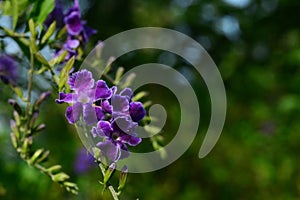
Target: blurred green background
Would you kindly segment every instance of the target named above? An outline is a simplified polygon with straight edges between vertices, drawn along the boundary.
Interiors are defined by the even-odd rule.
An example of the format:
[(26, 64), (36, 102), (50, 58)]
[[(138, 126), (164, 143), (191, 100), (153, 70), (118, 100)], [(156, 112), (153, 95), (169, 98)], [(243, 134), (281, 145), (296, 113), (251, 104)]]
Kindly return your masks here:
[[(193, 71), (191, 66), (176, 55), (166, 52), (151, 50), (129, 53), (116, 62), (127, 69), (147, 62), (160, 62), (174, 67), (190, 80), (199, 98), (201, 113), (201, 121), (197, 137), (186, 153), (170, 166), (155, 172), (140, 174), (130, 174), (128, 183), (121, 199), (203, 199), (300, 199), (300, 162), (298, 158), (300, 151), (300, 92), (300, 23), (299, 19), (300, 1), (296, 0), (225, 0), (221, 1), (195, 0), (153, 0), (149, 1), (139, 0), (117, 1), (92, 0), (94, 1), (80, 1), (85, 18), (90, 26), (98, 30), (98, 34), (92, 38), (89, 49), (99, 40), (103, 40), (122, 31), (139, 27), (150, 26), (170, 28), (186, 34), (202, 44), (212, 57), (221, 72), (226, 88), (228, 104), (225, 127), (217, 144), (207, 157), (199, 160), (198, 153), (210, 119), (210, 102), (207, 89), (200, 75)], [(29, 167), (19, 159), (9, 140), (9, 118), (12, 111), (6, 103), (11, 93), (7, 87), (1, 84), (0, 125), (0, 199), (101, 199), (100, 171), (95, 167), (80, 173), (76, 167), (76, 157), (82, 145), (73, 126), (69, 125), (64, 117), (64, 106), (55, 105), (56, 93), (52, 92), (52, 96), (43, 106), (42, 117), (48, 128), (37, 137), (36, 146), (51, 149), (50, 163), (60, 163), (65, 171), (73, 175), (71, 179), (79, 184), (80, 192), (77, 197), (65, 192), (61, 187), (51, 182), (49, 178)], [(165, 143), (171, 140), (175, 133), (179, 123), (176, 114), (178, 106), (172, 95), (166, 92), (162, 95), (163, 88), (155, 86), (148, 86), (150, 95), (146, 98), (166, 106), (169, 114), (167, 123), (162, 134), (166, 139)], [(102, 199), (109, 199), (111, 195), (105, 194)]]

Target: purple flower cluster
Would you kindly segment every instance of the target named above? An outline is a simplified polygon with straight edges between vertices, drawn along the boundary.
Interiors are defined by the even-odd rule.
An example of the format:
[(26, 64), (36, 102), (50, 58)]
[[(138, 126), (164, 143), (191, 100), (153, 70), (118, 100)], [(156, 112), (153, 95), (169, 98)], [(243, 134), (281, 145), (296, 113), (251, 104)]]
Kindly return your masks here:
[(115, 162), (121, 159), (129, 156), (129, 153), (127, 145), (134, 146), (138, 145), (143, 140), (137, 136), (135, 130), (138, 124), (145, 116), (146, 112), (141, 102), (133, 102), (132, 99), (133, 94), (131, 88), (126, 88), (119, 93), (117, 93), (117, 88), (114, 86), (110, 88), (107, 85), (103, 80), (94, 81), (91, 72), (86, 70), (82, 70), (71, 75), (68, 82), (73, 93), (60, 93), (56, 103), (67, 103), (71, 104), (66, 111), (66, 117), (69, 123), (73, 124), (82, 119), (87, 125), (92, 126), (91, 133), (94, 138), (101, 138), (101, 141), (97, 145), (101, 151), (101, 155), (105, 158), (107, 162)]
[(15, 85), (17, 77), (17, 67), (16, 63), (13, 59), (13, 58), (7, 55), (1, 55), (0, 58), (0, 79), (6, 84), (10, 84)]
[(58, 28), (62, 24), (66, 25), (67, 32), (68, 34), (67, 39), (63, 45), (61, 49), (56, 52), (55, 56), (58, 56), (65, 51), (69, 52), (68, 53), (65, 59), (65, 61), (69, 60), (71, 57), (79, 55), (78, 54), (78, 49), (81, 43), (83, 45), (87, 43), (90, 36), (96, 33), (97, 31), (88, 27), (86, 24), (86, 21), (81, 20), (81, 14), (78, 0), (75, 0), (73, 5), (64, 15), (62, 9), (59, 3), (57, 1), (54, 9), (45, 22), (45, 25), (48, 26), (54, 21), (56, 21), (58, 25)]

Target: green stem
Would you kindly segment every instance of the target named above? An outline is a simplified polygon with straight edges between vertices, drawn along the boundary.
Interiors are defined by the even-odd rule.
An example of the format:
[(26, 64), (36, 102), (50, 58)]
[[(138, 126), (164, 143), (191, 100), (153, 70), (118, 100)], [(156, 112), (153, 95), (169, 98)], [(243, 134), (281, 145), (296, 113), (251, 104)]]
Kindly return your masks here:
[[(109, 184), (108, 187), (109, 191), (110, 189), (110, 193), (111, 193), (114, 200), (119, 200), (117, 193), (114, 189), (112, 185)], [(99, 167), (101, 170), (103, 177), (105, 176), (105, 168), (103, 164), (102, 163), (98, 163), (99, 165)]]
[(30, 68), (28, 74), (29, 72), (29, 76), (28, 89), (27, 87), (28, 93), (27, 98), (26, 115), (28, 116), (30, 115), (31, 99), (32, 82), (33, 82), (34, 66), (34, 56), (32, 51), (30, 51)]

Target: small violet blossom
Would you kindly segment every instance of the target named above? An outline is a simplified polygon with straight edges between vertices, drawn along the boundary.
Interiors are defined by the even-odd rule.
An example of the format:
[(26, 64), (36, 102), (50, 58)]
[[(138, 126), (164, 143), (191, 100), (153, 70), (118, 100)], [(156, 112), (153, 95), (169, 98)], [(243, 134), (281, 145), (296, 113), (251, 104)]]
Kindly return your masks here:
[(62, 92), (59, 93), (59, 99), (56, 100), (57, 103), (67, 103), (71, 104), (66, 111), (66, 117), (69, 123), (74, 125), (80, 118), (82, 114), (84, 120), (87, 125), (91, 125), (102, 119), (103, 119), (104, 115), (101, 107), (96, 105), (95, 102), (98, 101), (109, 98), (111, 97), (113, 92), (112, 89), (109, 89), (104, 81), (100, 80), (95, 84), (95, 82), (90, 71), (82, 70), (71, 75), (68, 81), (69, 86), (70, 84), (70, 89), (74, 91), (74, 93), (70, 93), (66, 94)]
[(17, 67), (16, 63), (13, 59), (13, 58), (7, 55), (1, 55), (0, 58), (0, 79), (6, 84), (10, 84), (15, 85), (17, 77)]
[(88, 41), (90, 36), (97, 33), (97, 31), (91, 28), (86, 25), (86, 21), (81, 20), (81, 14), (78, 0), (74, 0), (74, 4), (64, 15), (62, 9), (61, 4), (57, 0), (55, 4), (55, 8), (49, 15), (45, 22), (45, 26), (49, 26), (53, 21), (57, 21), (58, 27), (66, 26), (67, 32), (67, 38), (61, 49), (60, 49), (55, 53), (55, 57), (60, 56), (64, 51), (68, 51), (64, 61), (68, 60), (72, 57), (78, 55), (78, 48), (85, 45)]
[(109, 88), (103, 80), (99, 80), (95, 83), (91, 73), (86, 70), (82, 70), (71, 75), (68, 82), (73, 93), (66, 94), (61, 92), (59, 95), (59, 99), (56, 100), (57, 103), (67, 103), (71, 104), (66, 111), (66, 117), (70, 124), (74, 124), (82, 118), (87, 125), (92, 126), (91, 133), (93, 137), (101, 139), (101, 141), (97, 143), (97, 147), (101, 150), (101, 154), (108, 163), (116, 162), (120, 159), (128, 157), (129, 153), (127, 145), (132, 146), (138, 145), (143, 140), (137, 136), (135, 130), (139, 122), (143, 119), (146, 113), (142, 103), (132, 101), (133, 94), (130, 88), (126, 88), (119, 93), (117, 93), (117, 88), (115, 87)]

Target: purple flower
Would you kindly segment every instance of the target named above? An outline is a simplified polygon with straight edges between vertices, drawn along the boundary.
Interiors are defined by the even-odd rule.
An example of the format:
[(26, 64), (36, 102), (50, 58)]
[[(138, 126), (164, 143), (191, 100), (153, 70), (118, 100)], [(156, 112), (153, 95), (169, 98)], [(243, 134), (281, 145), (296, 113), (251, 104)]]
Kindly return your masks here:
[(81, 19), (81, 15), (79, 7), (79, 3), (78, 0), (75, 0), (74, 2), (74, 6), (70, 8), (66, 15), (65, 14), (64, 21), (67, 27), (68, 34), (72, 35), (73, 36), (79, 35), (83, 29)]
[(135, 130), (138, 124), (137, 122), (141, 120), (145, 116), (146, 112), (141, 102), (131, 102), (132, 94), (133, 96), (131, 89), (126, 88), (120, 92), (120, 94), (113, 94), (110, 100), (103, 101), (101, 105), (104, 112), (111, 114), (112, 118), (108, 121), (104, 121), (102, 120), (98, 122), (97, 127), (93, 127), (91, 132), (94, 137), (101, 137), (103, 140), (97, 144), (102, 153), (107, 163), (115, 162), (120, 159), (128, 157), (129, 153), (127, 145), (132, 146), (136, 146), (143, 140), (137, 136)]
[(112, 90), (107, 87), (106, 83), (100, 80), (96, 84), (92, 76), (91, 72), (86, 70), (82, 70), (71, 75), (68, 81), (69, 86), (70, 84), (70, 89), (74, 91), (73, 93), (66, 93), (60, 92), (59, 99), (56, 99), (56, 102), (60, 104), (63, 103), (67, 103), (71, 104), (66, 111), (66, 117), (69, 123), (73, 124), (77, 122), (82, 115), (84, 120), (87, 125), (91, 125), (101, 120), (104, 116), (101, 106), (94, 105), (96, 101), (103, 100), (107, 98), (110, 98), (112, 94)]
[(131, 88), (126, 88), (117, 94), (117, 88), (115, 87), (109, 88), (104, 80), (95, 81), (92, 77), (92, 73), (86, 70), (82, 70), (71, 75), (68, 81), (72, 93), (60, 93), (58, 99), (56, 99), (56, 103), (66, 103), (70, 104), (66, 111), (66, 117), (69, 123), (73, 124), (80, 120), (83, 116), (83, 121), (88, 125), (98, 124), (90, 129), (93, 137), (101, 140), (97, 143), (97, 147), (101, 150), (101, 158), (107, 162), (106, 164), (114, 163), (121, 159), (129, 156), (128, 146), (136, 146), (143, 140), (137, 136), (136, 129), (138, 122), (142, 120), (146, 114), (143, 104), (139, 102), (132, 102), (132, 98), (133, 94)]
[(68, 35), (67, 39), (64, 43), (61, 48), (56, 51), (54, 57), (58, 57), (60, 55), (65, 51), (68, 53), (63, 61), (68, 61), (72, 57), (78, 55), (78, 49), (82, 46), (83, 48), (88, 41), (90, 36), (98, 32), (97, 31), (87, 26), (85, 21), (81, 20), (81, 16), (79, 4), (78, 0), (74, 0), (74, 5), (67, 10), (66, 14), (63, 14), (62, 8), (57, 0), (55, 4), (55, 7), (46, 20), (44, 25), (49, 26), (53, 21), (57, 21), (57, 27), (60, 28), (65, 25), (67, 30)]
[(49, 27), (55, 20), (56, 22), (56, 27), (58, 28), (62, 28), (64, 25), (63, 17), (64, 19), (63, 9), (61, 5), (61, 2), (58, 0), (55, 1), (55, 6), (51, 13), (48, 15), (44, 23), (46, 27)]
[(92, 133), (95, 137), (99, 136), (105, 139), (97, 144), (100, 149), (107, 162), (115, 162), (120, 159), (125, 158), (129, 156), (127, 145), (134, 146), (138, 145), (142, 140), (142, 139), (136, 136), (135, 128), (138, 124), (134, 122), (128, 117), (119, 117), (111, 123), (107, 121), (98, 121), (97, 127), (93, 127)]
[(67, 61), (74, 56), (76, 57), (78, 55), (77, 48), (79, 47), (80, 43), (80, 41), (75, 39), (68, 38), (66, 42), (63, 46), (62, 49), (61, 49), (55, 53), (54, 57), (57, 57), (65, 51), (67, 51), (67, 54), (64, 60), (65, 62)]
[(0, 79), (6, 84), (11, 84), (15, 85), (16, 84), (17, 74), (17, 67), (16, 63), (13, 59), (13, 58), (7, 55), (1, 55), (0, 58)]
[(88, 42), (88, 37), (96, 33), (97, 31), (86, 26), (86, 22), (82, 20), (81, 19), (81, 15), (80, 11), (79, 4), (78, 0), (75, 0), (74, 3), (73, 7), (70, 8), (64, 18), (64, 21), (66, 25), (68, 34), (72, 37), (78, 38), (77, 37), (83, 38), (82, 39), (84, 43)]

